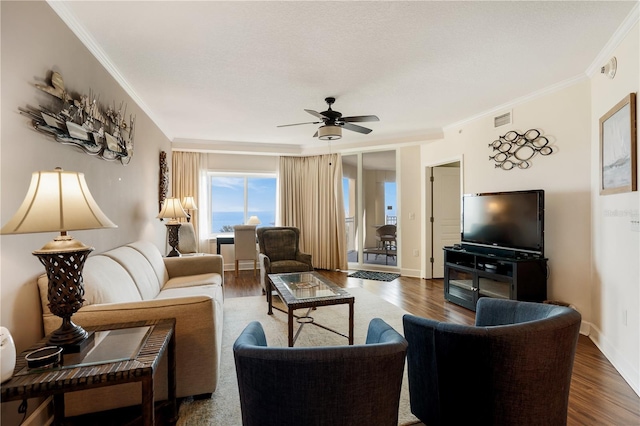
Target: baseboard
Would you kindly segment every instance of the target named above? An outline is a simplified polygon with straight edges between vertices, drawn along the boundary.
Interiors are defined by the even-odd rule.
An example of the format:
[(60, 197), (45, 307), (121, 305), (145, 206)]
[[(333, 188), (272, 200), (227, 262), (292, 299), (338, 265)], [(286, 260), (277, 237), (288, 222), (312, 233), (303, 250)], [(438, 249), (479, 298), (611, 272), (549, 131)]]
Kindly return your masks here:
[(620, 354), (613, 344), (601, 333), (599, 329), (592, 324), (590, 324), (590, 330), (589, 337), (608, 360), (630, 386), (637, 395), (640, 396), (640, 372)]
[(404, 277), (408, 277), (421, 278), (421, 270), (417, 269), (413, 269), (401, 268), (400, 274)]
[(581, 322), (580, 330), (580, 334), (587, 336), (590, 336), (591, 332), (591, 323), (584, 321)]

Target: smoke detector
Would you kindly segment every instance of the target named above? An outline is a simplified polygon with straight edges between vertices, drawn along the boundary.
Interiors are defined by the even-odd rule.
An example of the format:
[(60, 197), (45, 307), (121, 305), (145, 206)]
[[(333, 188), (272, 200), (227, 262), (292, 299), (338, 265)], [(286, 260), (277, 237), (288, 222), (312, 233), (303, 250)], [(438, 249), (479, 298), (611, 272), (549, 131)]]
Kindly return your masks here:
[(601, 73), (604, 74), (612, 80), (615, 76), (617, 68), (617, 60), (615, 56), (614, 56), (602, 67), (601, 68)]

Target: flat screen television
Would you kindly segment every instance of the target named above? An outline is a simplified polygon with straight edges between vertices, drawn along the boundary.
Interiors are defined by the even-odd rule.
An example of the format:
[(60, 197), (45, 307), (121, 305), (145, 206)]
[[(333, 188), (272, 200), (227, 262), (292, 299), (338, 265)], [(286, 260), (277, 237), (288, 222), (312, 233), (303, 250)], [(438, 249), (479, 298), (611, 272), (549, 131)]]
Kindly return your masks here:
[(484, 252), (493, 252), (504, 255), (521, 256), (544, 256), (544, 190), (527, 190), (522, 191), (468, 194), (463, 195), (462, 205), (461, 244), (467, 249), (477, 249)]

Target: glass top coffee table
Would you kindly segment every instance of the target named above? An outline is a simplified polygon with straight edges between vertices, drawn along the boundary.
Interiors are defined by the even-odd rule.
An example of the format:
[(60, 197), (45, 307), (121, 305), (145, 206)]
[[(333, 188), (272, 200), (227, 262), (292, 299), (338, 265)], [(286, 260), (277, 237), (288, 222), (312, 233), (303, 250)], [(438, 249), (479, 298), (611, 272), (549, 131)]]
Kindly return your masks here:
[[(349, 345), (353, 345), (354, 309), (354, 297), (346, 291), (318, 273), (314, 271), (310, 272), (275, 274), (268, 274), (267, 286), (268, 314), (273, 315), (273, 309), (288, 313), (288, 347), (293, 346), (304, 324), (309, 323), (342, 336), (348, 339)], [(319, 307), (340, 304), (349, 304), (349, 327), (348, 336), (315, 322), (313, 318), (309, 315), (312, 309)], [(283, 310), (273, 305), (273, 289), (280, 297), (288, 310)], [(294, 310), (308, 308), (307, 313), (302, 316), (295, 315)], [(293, 328), (294, 317), (300, 325), (294, 337)]]

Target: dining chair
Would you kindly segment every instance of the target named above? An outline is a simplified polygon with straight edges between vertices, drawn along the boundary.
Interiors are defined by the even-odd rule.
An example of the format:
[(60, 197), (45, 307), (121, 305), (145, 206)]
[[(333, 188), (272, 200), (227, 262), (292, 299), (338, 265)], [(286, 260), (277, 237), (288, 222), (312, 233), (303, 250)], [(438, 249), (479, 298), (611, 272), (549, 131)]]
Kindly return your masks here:
[(235, 275), (237, 278), (239, 270), (239, 260), (252, 260), (254, 264), (254, 276), (256, 275), (258, 254), (256, 240), (256, 225), (236, 225), (234, 228)]

